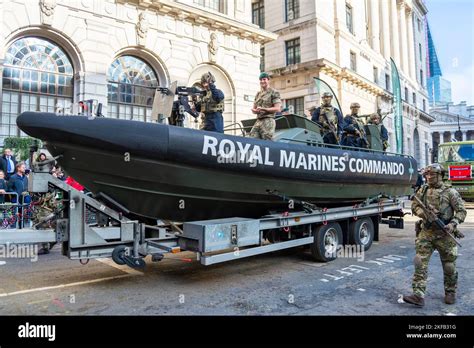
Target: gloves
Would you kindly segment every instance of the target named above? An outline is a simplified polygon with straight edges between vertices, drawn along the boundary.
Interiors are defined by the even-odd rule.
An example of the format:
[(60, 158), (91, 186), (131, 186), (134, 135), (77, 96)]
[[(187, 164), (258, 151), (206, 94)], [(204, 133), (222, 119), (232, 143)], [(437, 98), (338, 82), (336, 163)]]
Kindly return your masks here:
[(458, 230), (456, 229), (455, 228), (454, 232), (453, 232), (455, 237), (459, 239), (461, 239), (465, 237), (465, 235)]
[(416, 216), (422, 219), (423, 220), (427, 220), (427, 216), (426, 215), (422, 209), (418, 209), (413, 212), (415, 216)]
[(453, 232), (455, 228), (453, 224), (452, 223), (450, 223), (446, 225), (445, 224), (444, 231), (448, 233), (453, 233)]

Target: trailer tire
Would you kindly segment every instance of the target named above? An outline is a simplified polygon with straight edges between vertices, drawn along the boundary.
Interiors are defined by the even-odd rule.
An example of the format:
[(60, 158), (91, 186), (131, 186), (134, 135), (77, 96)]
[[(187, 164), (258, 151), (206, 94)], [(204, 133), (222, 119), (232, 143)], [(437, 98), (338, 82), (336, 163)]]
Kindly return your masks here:
[(328, 223), (330, 224), (317, 226), (314, 233), (314, 242), (310, 246), (311, 253), (313, 257), (316, 261), (324, 262), (328, 262), (333, 260), (337, 258), (337, 252), (338, 246), (342, 244), (343, 240), (343, 236), (342, 229), (339, 223)]
[(126, 251), (127, 247), (128, 246), (122, 245), (115, 247), (112, 252), (112, 257), (113, 261), (119, 265), (125, 265), (126, 263), (124, 259), (125, 254), (126, 256)]
[(374, 225), (372, 219), (368, 217), (359, 219), (350, 223), (349, 226), (349, 243), (352, 245), (360, 245), (364, 247), (364, 251), (369, 250), (371, 246), (374, 239)]

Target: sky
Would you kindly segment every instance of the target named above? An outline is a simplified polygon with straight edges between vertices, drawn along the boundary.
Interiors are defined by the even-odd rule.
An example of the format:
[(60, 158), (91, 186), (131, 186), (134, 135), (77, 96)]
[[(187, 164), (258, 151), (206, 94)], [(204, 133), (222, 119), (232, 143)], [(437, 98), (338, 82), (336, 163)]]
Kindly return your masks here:
[(466, 101), (468, 105), (474, 105), (474, 0), (424, 0), (429, 12), (427, 15), (429, 25), (436, 49), (442, 72), (444, 78), (451, 81), (452, 93), (452, 100), (455, 104), (461, 101)]

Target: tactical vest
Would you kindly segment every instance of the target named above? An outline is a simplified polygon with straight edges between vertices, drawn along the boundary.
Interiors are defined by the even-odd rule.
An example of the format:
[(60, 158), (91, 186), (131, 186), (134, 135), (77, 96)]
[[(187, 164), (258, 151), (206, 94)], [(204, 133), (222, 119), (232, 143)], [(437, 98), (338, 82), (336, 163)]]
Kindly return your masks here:
[[(443, 184), (438, 188), (430, 189), (427, 185), (423, 186), (422, 197), (421, 199), (426, 206), (430, 206), (440, 212), (439, 217), (442, 221), (446, 224), (450, 222), (454, 215), (454, 211), (450, 203), (452, 197), (451, 188)], [(424, 226), (429, 229), (433, 227), (428, 223), (424, 223)]]
[(201, 112), (206, 113), (223, 112), (224, 110), (224, 101), (216, 102), (212, 97), (212, 93), (209, 89), (203, 99), (202, 97), (201, 104)]
[[(321, 106), (319, 120), (319, 122), (323, 123), (329, 121), (331, 124), (336, 125), (337, 125), (338, 121), (334, 108), (331, 106), (325, 107), (327, 106)], [(327, 121), (324, 115), (325, 113), (327, 117)]]

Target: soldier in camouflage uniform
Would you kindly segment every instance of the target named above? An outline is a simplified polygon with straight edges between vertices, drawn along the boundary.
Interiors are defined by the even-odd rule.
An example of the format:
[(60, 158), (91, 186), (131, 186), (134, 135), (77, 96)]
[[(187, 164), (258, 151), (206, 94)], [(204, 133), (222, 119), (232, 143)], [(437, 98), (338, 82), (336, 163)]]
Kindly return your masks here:
[(269, 86), (270, 76), (264, 72), (259, 75), (261, 90), (256, 94), (253, 107), (251, 112), (257, 115), (257, 120), (252, 128), (250, 132), (250, 137), (267, 140), (272, 140), (275, 130), (275, 113), (280, 112), (281, 110), (281, 101), (279, 92)]
[[(414, 295), (403, 296), (404, 301), (422, 307), (424, 303), (424, 297), (426, 289), (427, 276), (429, 260), (434, 250), (438, 251), (440, 256), (444, 275), (445, 303), (454, 305), (457, 285), (458, 274), (456, 270), (457, 247), (454, 241), (444, 232), (438, 229), (435, 224), (428, 221), (425, 213), (418, 203), (412, 201), (412, 213), (421, 218), (421, 224), (417, 224), (416, 255), (414, 260), (415, 270), (412, 286)], [(456, 190), (445, 185), (442, 180), (444, 172), (443, 166), (436, 163), (428, 166), (425, 170), (427, 184), (417, 191), (416, 196), (446, 224), (445, 231), (453, 234), (457, 238), (464, 238), (463, 234), (456, 227), (465, 220), (466, 212), (463, 201)]]
[(336, 108), (331, 105), (332, 94), (328, 92), (324, 92), (322, 96), (322, 103), (321, 107), (316, 108), (312, 115), (312, 121), (316, 122), (321, 128), (324, 143), (329, 144), (338, 144), (342, 131), (343, 118), (341, 112)]

